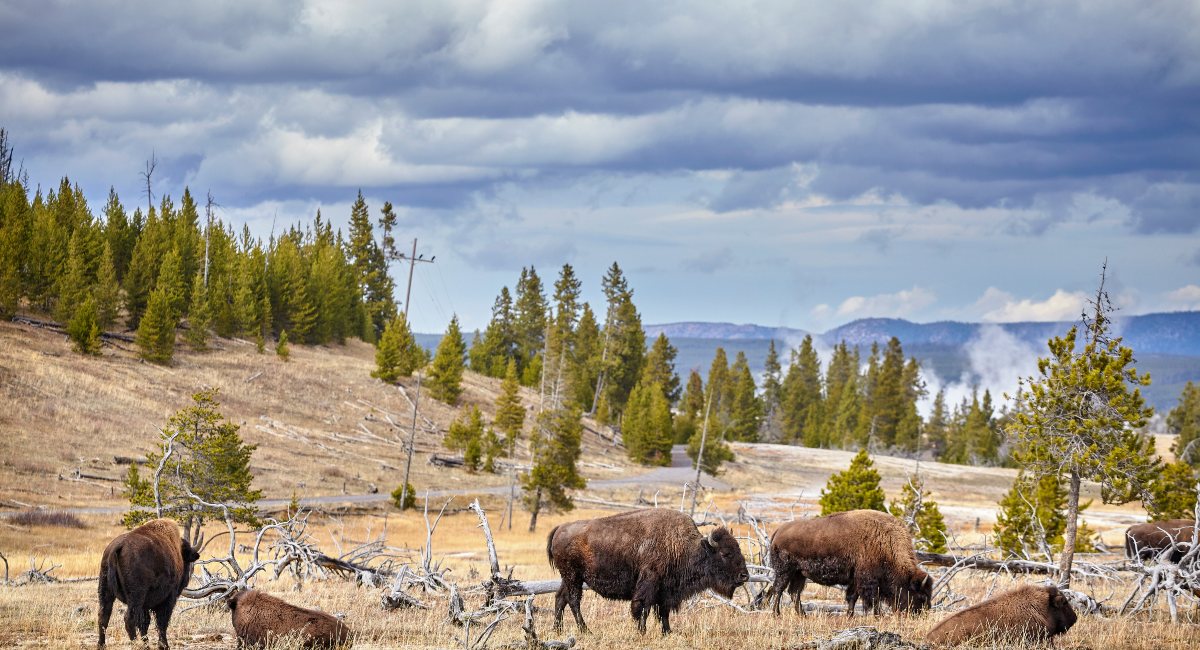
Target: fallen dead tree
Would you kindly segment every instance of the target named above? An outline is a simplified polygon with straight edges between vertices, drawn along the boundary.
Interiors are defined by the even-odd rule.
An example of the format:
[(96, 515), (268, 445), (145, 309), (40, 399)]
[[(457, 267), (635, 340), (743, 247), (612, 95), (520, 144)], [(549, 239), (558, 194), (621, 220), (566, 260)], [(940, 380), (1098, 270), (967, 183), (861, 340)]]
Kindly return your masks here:
[[(52, 321), (46, 321), (18, 315), (13, 317), (11, 321), (15, 323), (23, 324), (38, 328), (51, 330), (59, 333), (66, 334), (66, 326)], [(100, 332), (100, 339), (112, 341), (114, 340), (130, 343), (135, 343), (135, 336), (129, 335), (105, 332)]]

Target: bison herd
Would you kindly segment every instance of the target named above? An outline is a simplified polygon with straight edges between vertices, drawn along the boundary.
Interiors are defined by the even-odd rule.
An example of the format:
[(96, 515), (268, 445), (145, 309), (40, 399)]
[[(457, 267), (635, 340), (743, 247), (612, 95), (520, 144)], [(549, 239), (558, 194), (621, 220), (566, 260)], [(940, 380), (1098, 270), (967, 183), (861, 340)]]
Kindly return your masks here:
[[(562, 577), (555, 601), (554, 628), (561, 629), (564, 610), (569, 606), (579, 630), (587, 631), (580, 606), (584, 584), (604, 598), (631, 601), (631, 616), (642, 634), (651, 610), (656, 614), (664, 634), (671, 632), (670, 617), (692, 595), (709, 590), (728, 598), (750, 578), (746, 563), (735, 536), (723, 526), (703, 534), (689, 516), (673, 510), (645, 509), (606, 517), (570, 522), (552, 529), (547, 540), (547, 559)], [(766, 594), (778, 616), (783, 593), (788, 593), (798, 614), (803, 612), (800, 596), (807, 583), (844, 586), (848, 616), (860, 600), (864, 611), (879, 614), (884, 603), (896, 612), (921, 613), (931, 606), (933, 580), (918, 564), (909, 530), (896, 518), (881, 512), (860, 510), (785, 523), (771, 535), (769, 558), (776, 577)], [(105, 646), (105, 633), (115, 598), (126, 603), (125, 628), (132, 641), (147, 637), (150, 613), (154, 613), (161, 647), (167, 648), (166, 629), (176, 602), (189, 581), (193, 564), (199, 557), (172, 520), (157, 519), (115, 538), (102, 553), (99, 581), (99, 646)], [(926, 640), (935, 645), (955, 645), (983, 637), (1045, 642), (1068, 631), (1078, 619), (1065, 594), (1054, 586), (1023, 585), (949, 616), (932, 629)], [(300, 608), (265, 593), (244, 589), (226, 597), (239, 645), (261, 646), (273, 638), (298, 637), (309, 648), (348, 647), (352, 631), (340, 620), (322, 612)], [(1130, 558), (1180, 560), (1179, 542), (1189, 542), (1195, 523), (1189, 519), (1132, 526), (1126, 533), (1126, 551)]]

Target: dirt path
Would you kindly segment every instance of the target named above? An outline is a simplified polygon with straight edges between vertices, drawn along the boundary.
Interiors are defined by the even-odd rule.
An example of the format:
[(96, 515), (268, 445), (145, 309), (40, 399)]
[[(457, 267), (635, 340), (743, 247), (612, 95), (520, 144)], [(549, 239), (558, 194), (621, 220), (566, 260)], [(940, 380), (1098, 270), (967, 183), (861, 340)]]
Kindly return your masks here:
[[(672, 464), (668, 467), (662, 467), (617, 478), (590, 480), (586, 489), (599, 490), (644, 485), (680, 485), (695, 479), (695, 471), (687, 454), (685, 445), (675, 445), (672, 450)], [(381, 492), (373, 494), (333, 495), (300, 498), (300, 504), (307, 507), (338, 504), (367, 505), (389, 502), (391, 498), (388, 493)], [(418, 493), (417, 497), (443, 498), (451, 496), (482, 494), (507, 494), (508, 485), (435, 490)], [(102, 507), (63, 508), (54, 510), (77, 515), (119, 514), (129, 509), (124, 506), (106, 506)], [(731, 490), (730, 485), (708, 474), (703, 474), (702, 483), (705, 487), (721, 490)], [(271, 509), (283, 507), (290, 503), (290, 499), (264, 499), (257, 502), (260, 508)], [(18, 511), (0, 511), (0, 516), (13, 514)]]

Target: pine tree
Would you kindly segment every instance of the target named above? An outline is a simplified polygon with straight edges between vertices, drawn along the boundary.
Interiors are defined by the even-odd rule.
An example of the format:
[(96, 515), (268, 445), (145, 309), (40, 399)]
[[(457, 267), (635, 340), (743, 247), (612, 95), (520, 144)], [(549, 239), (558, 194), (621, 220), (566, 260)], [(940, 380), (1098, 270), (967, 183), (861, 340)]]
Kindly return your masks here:
[(679, 404), (679, 412), (675, 420), (674, 443), (679, 444), (687, 444), (698, 427), (698, 420), (702, 415), (705, 399), (703, 381), (697, 371), (693, 369), (689, 374), (688, 381)]
[(935, 458), (941, 459), (946, 449), (949, 427), (949, 414), (947, 410), (945, 390), (941, 388), (935, 396), (928, 420), (925, 424), (925, 433), (927, 445)]
[(526, 412), (520, 397), (515, 359), (509, 358), (500, 393), (497, 397), (495, 404), (495, 427), (505, 435), (505, 445), (511, 452), (520, 436), (523, 428)]
[(1194, 516), (1197, 499), (1197, 483), (1200, 478), (1193, 466), (1181, 461), (1176, 461), (1165, 466), (1162, 472), (1153, 479), (1150, 488), (1150, 501), (1145, 504), (1148, 515), (1148, 521), (1158, 521), (1170, 519), (1190, 519)]
[[(239, 433), (240, 426), (225, 419), (220, 412), (217, 389), (207, 389), (192, 395), (194, 404), (175, 413), (161, 431), (157, 450), (147, 455), (146, 467), (155, 468), (166, 455), (159, 491), (163, 516), (173, 517), (183, 525), (185, 539), (196, 545), (204, 521), (224, 516), (220, 509), (204, 506), (189, 497), (188, 490), (207, 503), (230, 504), (229, 513), (235, 522), (258, 525), (254, 504), (262, 497), (262, 492), (251, 487), (254, 478), (250, 469), (251, 457), (257, 446), (245, 444)], [(125, 515), (125, 524), (131, 526), (156, 516), (154, 495), (150, 478), (143, 479), (133, 467), (125, 483), (131, 506), (138, 507)]]
[[(857, 389), (859, 374), (859, 358), (857, 348), (851, 349), (844, 340), (833, 347), (825, 377), (825, 396), (823, 412), (824, 416), (821, 436), (830, 447), (839, 447), (847, 445), (853, 434), (854, 424), (848, 431), (843, 428), (846, 423), (839, 423), (839, 419), (843, 414), (843, 398), (846, 394), (846, 385), (851, 384)], [(855, 411), (851, 420), (856, 421), (859, 412)], [(857, 401), (854, 406), (858, 408)]]
[(177, 317), (171, 306), (171, 299), (166, 287), (159, 287), (152, 292), (145, 313), (138, 326), (136, 340), (142, 358), (148, 361), (165, 365), (170, 363), (174, 352)]
[(74, 344), (72, 349), (81, 354), (99, 356), (101, 347), (100, 332), (97, 320), (97, 311), (95, 302), (93, 298), (89, 297), (75, 310), (67, 329), (68, 335)]
[(682, 392), (679, 377), (675, 371), (675, 361), (679, 352), (670, 342), (665, 333), (660, 333), (646, 356), (641, 381), (650, 384), (656, 383), (662, 387), (663, 395), (668, 404), (674, 404), (679, 401)]
[(892, 501), (888, 509), (890, 513), (905, 522), (913, 535), (918, 549), (935, 553), (946, 553), (947, 529), (938, 505), (930, 497), (930, 492), (924, 489), (924, 484), (919, 474), (913, 474), (902, 488), (902, 495), (900, 499)]
[(375, 355), (376, 369), (371, 375), (388, 383), (395, 383), (402, 377), (408, 377), (424, 363), (425, 357), (409, 328), (403, 314), (399, 314), (390, 321), (378, 343)]
[(77, 308), (82, 304), (89, 294), (89, 289), (92, 280), (87, 273), (88, 261), (85, 257), (86, 245), (84, 241), (87, 235), (83, 229), (77, 229), (75, 233), (71, 236), (66, 263), (66, 272), (58, 280), (56, 287), (58, 299), (55, 310), (55, 316), (60, 322), (65, 323), (71, 321)]
[(586, 488), (586, 481), (578, 474), (577, 464), (581, 451), (582, 429), (580, 409), (576, 406), (562, 406), (542, 411), (539, 415), (530, 445), (534, 455), (532, 468), (522, 479), (525, 506), (531, 513), (529, 532), (535, 531), (539, 514), (545, 509), (569, 511), (575, 506), (568, 490)]
[[(30, 263), (28, 257), (29, 238), (32, 227), (32, 214), (24, 187), (20, 182), (0, 183), (0, 318), (8, 319), (17, 312), (24, 291)], [(5, 154), (0, 147), (0, 159)]]
[(290, 350), (288, 344), (288, 335), (286, 330), (282, 330), (279, 335), (275, 349), (277, 356), (285, 362), (290, 361)]
[(730, 370), (731, 389), (728, 406), (729, 424), (727, 436), (731, 441), (756, 442), (759, 431), (762, 412), (762, 405), (756, 394), (756, 389), (753, 377), (749, 369), (748, 362), (743, 351), (739, 351)]
[(868, 454), (865, 447), (853, 458), (848, 469), (842, 472), (834, 473), (821, 493), (820, 500), (822, 516), (840, 512), (861, 509), (867, 509), (885, 512), (885, 496), (880, 484), (880, 476)]
[(372, 224), (366, 202), (360, 190), (352, 207), (348, 248), (353, 268), (356, 285), (367, 315), (373, 340), (377, 338), (397, 312), (393, 297), (394, 285), (387, 271), (387, 263), (383, 251), (375, 242)]
[(662, 388), (657, 382), (647, 384), (639, 382), (630, 395), (622, 420), (622, 435), (629, 459), (642, 464), (666, 466), (670, 464), (673, 440), (671, 412)]
[(646, 348), (645, 333), (642, 327), (641, 318), (632, 300), (633, 294), (619, 266), (614, 261), (602, 281), (602, 288), (606, 298), (606, 315), (604, 329), (604, 343), (601, 354), (602, 368), (600, 383), (604, 398), (611, 413), (618, 415), (622, 412), (630, 393), (640, 378), (645, 360)]
[(118, 282), (123, 278), (131, 259), (134, 246), (138, 234), (134, 229), (123, 206), (120, 201), (114, 188), (110, 186), (108, 198), (104, 211), (105, 216), (104, 233), (107, 244), (111, 254), (112, 262)]
[(480, 444), (482, 458), (483, 456), (482, 468), (485, 472), (492, 473), (496, 473), (495, 459), (507, 456), (505, 444), (497, 435), (494, 427), (488, 427), (487, 431), (481, 439)]
[(491, 319), (480, 340), (479, 345), (472, 345), (469, 354), (472, 371), (498, 378), (504, 374), (509, 360), (517, 360), (519, 352), (517, 343), (515, 318), (511, 296), (507, 287), (502, 287), (501, 291), (494, 302)]
[(602, 343), (600, 330), (589, 304), (585, 302), (582, 307), (580, 318), (574, 334), (574, 344), (571, 367), (573, 376), (570, 382), (575, 402), (586, 408), (590, 408), (595, 402), (596, 392), (601, 366)]
[(191, 304), (188, 311), (188, 330), (185, 337), (192, 349), (196, 351), (202, 351), (207, 349), (210, 333), (211, 311), (207, 288), (205, 287), (202, 274), (195, 274), (191, 294)]
[(110, 243), (106, 240), (103, 250), (97, 272), (96, 283), (93, 290), (95, 301), (97, 324), (102, 331), (109, 328), (115, 323), (120, 301), (120, 286), (117, 279), (117, 273)]
[(1183, 390), (1176, 407), (1170, 411), (1166, 419), (1168, 433), (1178, 436), (1172, 446), (1172, 452), (1178, 458), (1196, 467), (1200, 467), (1200, 387), (1189, 380)]
[[(398, 486), (392, 491), (391, 496), (392, 503), (397, 509), (404, 510), (415, 508), (416, 502), (416, 493), (410, 482), (404, 486)], [(403, 499), (403, 504), (400, 500)]]
[(443, 438), (443, 444), (448, 450), (461, 452), (465, 452), (474, 444), (477, 454), (474, 460), (474, 467), (469, 461), (468, 464), (472, 470), (477, 470), (482, 456), (481, 440), (484, 434), (484, 425), (481, 412), (478, 407), (473, 406), (470, 410), (461, 411), (459, 415), (451, 424)]
[[(1056, 474), (1047, 474), (1035, 479), (1020, 471), (1010, 490), (1001, 501), (994, 532), (997, 546), (1005, 557), (1028, 558), (1038, 553), (1051, 560), (1054, 553), (1062, 551), (1067, 523), (1064, 511), (1067, 504), (1067, 491)], [(1093, 535), (1087, 528), (1085, 524), (1081, 524), (1074, 548), (1075, 552), (1090, 552), (1094, 550)], [(1089, 506), (1089, 502), (1081, 505), (1081, 512)]]
[(542, 283), (533, 266), (527, 269), (523, 267), (516, 289), (514, 312), (514, 335), (517, 352), (518, 371), (524, 385), (531, 386), (537, 383), (541, 376), (541, 362), (540, 357), (545, 341), (548, 308)]
[(762, 422), (763, 428), (759, 438), (766, 442), (782, 442), (783, 429), (782, 410), (782, 370), (774, 339), (769, 342), (768, 352), (764, 364), (762, 396), (764, 415)]
[(427, 379), (430, 389), (430, 394), (436, 399), (452, 405), (456, 403), (462, 391), (461, 385), (465, 363), (465, 343), (462, 338), (456, 314), (451, 320), (437, 348)]
[[(713, 476), (719, 475), (721, 465), (735, 460), (735, 456), (732, 450), (720, 434), (715, 435), (710, 422), (709, 434), (704, 443), (703, 457), (700, 462), (702, 471)], [(687, 453), (694, 467), (700, 454), (700, 450), (703, 433), (703, 422), (700, 422), (687, 442), (688, 446)]]
[(812, 447), (822, 447), (822, 438), (820, 429), (810, 431), (805, 429), (805, 424), (809, 417), (809, 411), (821, 401), (821, 379), (819, 358), (816, 352), (811, 335), (806, 335), (798, 349), (792, 351), (792, 361), (782, 384), (782, 413), (785, 435), (789, 442), (799, 443)]
[(1126, 502), (1140, 495), (1148, 502), (1147, 487), (1158, 463), (1153, 454), (1153, 439), (1138, 433), (1154, 411), (1145, 405), (1138, 386), (1149, 385), (1149, 375), (1139, 374), (1133, 366), (1133, 351), (1110, 333), (1112, 307), (1104, 287), (1105, 276), (1102, 272), (1099, 289), (1090, 303), (1091, 314), (1084, 314), (1083, 332), (1086, 338), (1080, 351), (1076, 352), (1077, 327), (1073, 326), (1064, 337), (1049, 340), (1050, 357), (1039, 359), (1039, 378), (1028, 378), (1022, 386), (1028, 389), (1009, 429), (1021, 449), (1044, 448), (1045, 454), (1025, 459), (1026, 467), (1039, 474), (1063, 473), (1067, 480), (1067, 525), (1064, 535), (1065, 549), (1060, 561), (1060, 582), (1069, 587), (1077, 533), (1081, 482), (1085, 479), (1100, 483), (1102, 498), (1107, 502)]

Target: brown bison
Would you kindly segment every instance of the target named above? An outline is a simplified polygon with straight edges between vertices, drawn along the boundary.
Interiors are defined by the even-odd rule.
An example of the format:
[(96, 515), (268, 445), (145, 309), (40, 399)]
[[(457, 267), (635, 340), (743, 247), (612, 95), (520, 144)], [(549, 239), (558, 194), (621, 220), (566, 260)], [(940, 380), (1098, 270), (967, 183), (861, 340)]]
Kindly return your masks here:
[(846, 585), (847, 614), (852, 616), (857, 600), (862, 597), (864, 613), (869, 610), (878, 615), (880, 601), (887, 602), (893, 610), (919, 612), (928, 608), (932, 597), (932, 579), (917, 563), (911, 535), (900, 520), (889, 514), (871, 510), (856, 510), (817, 518), (792, 521), (778, 528), (771, 538), (770, 561), (776, 575), (769, 595), (774, 597), (774, 611), (778, 616), (783, 592), (788, 591), (798, 614), (803, 612), (800, 597), (808, 580), (825, 586)]
[(1167, 559), (1173, 563), (1179, 563), (1185, 555), (1192, 540), (1193, 532), (1196, 522), (1187, 518), (1137, 524), (1128, 528), (1125, 537), (1125, 550), (1127, 557), (1147, 560), (1155, 558), (1169, 548), (1174, 547)]
[(177, 524), (171, 519), (155, 519), (113, 539), (104, 550), (101, 561), (98, 584), (99, 600), (99, 647), (105, 646), (105, 635), (115, 598), (126, 604), (125, 627), (131, 641), (147, 637), (151, 610), (154, 614), (159, 634), (158, 644), (163, 648), (168, 648), (166, 633), (176, 601), (189, 581), (193, 564), (200, 556), (187, 541), (181, 538)]
[(580, 631), (588, 630), (579, 609), (584, 582), (595, 592), (605, 598), (631, 601), (631, 613), (641, 633), (645, 633), (650, 610), (655, 608), (664, 635), (670, 632), (669, 616), (689, 597), (709, 588), (726, 597), (732, 597), (735, 590), (749, 579), (746, 563), (736, 540), (725, 527), (717, 527), (705, 537), (687, 514), (665, 509), (645, 509), (596, 519), (576, 521), (558, 526), (550, 532), (547, 543), (548, 559), (562, 577), (555, 604), (555, 629), (561, 629), (564, 608), (569, 604)]
[(1023, 585), (948, 617), (928, 633), (927, 639), (931, 644), (951, 646), (982, 639), (994, 642), (1025, 644), (1034, 643), (1051, 643), (1054, 636), (1065, 633), (1076, 623), (1077, 616), (1064, 594), (1055, 586)]
[(302, 647), (323, 649), (349, 647), (351, 631), (340, 619), (323, 612), (302, 608), (265, 593), (254, 590), (242, 590), (232, 594), (227, 600), (240, 649), (244, 644), (254, 647), (265, 646), (270, 640), (285, 637), (303, 639)]

